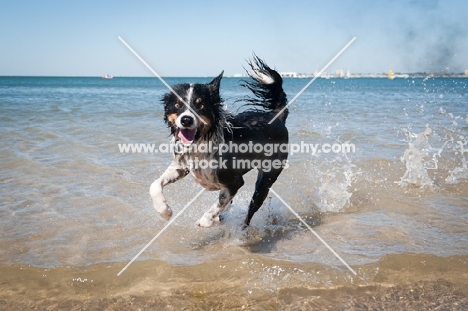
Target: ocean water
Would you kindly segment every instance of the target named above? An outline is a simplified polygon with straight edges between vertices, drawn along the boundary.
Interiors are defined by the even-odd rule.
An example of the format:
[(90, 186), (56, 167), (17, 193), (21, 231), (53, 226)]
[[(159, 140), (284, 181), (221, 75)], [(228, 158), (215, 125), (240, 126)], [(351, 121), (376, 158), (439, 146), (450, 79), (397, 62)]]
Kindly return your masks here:
[[(157, 78), (116, 78), (110, 80), (88, 77), (0, 77), (0, 267), (2, 277), (0, 303), (5, 309), (28, 306), (62, 308), (79, 305), (86, 309), (126, 309), (138, 306), (161, 309), (201, 308), (228, 309), (342, 308), (405, 306), (413, 308), (442, 305), (456, 308), (467, 306), (468, 240), (468, 79), (459, 78), (371, 79), (318, 79), (292, 103), (287, 123), (291, 143), (303, 148), (289, 158), (289, 165), (272, 187), (357, 274), (356, 276), (271, 193), (245, 232), (240, 229), (255, 184), (255, 173), (250, 173), (226, 215), (224, 225), (208, 229), (198, 228), (194, 223), (216, 199), (218, 193), (206, 191), (118, 277), (117, 273), (167, 224), (152, 207), (148, 192), (150, 184), (162, 173), (171, 161), (171, 154), (164, 152), (121, 152), (118, 144), (167, 144), (171, 138), (163, 120), (162, 95), (168, 91)], [(176, 214), (202, 189), (189, 176), (165, 188), (165, 197)], [(238, 100), (249, 94), (237, 78), (223, 78), (220, 92), (229, 110), (235, 113), (244, 109)], [(284, 88), (290, 99), (308, 83), (308, 79), (284, 79)], [(209, 82), (212, 78), (166, 78), (168, 84)], [(27, 292), (29, 300), (17, 300)]]

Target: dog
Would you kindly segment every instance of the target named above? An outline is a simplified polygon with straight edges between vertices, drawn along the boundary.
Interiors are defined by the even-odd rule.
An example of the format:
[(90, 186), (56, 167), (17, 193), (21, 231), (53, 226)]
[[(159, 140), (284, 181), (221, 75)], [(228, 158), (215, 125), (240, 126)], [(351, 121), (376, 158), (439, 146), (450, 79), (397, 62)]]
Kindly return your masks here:
[[(163, 188), (191, 173), (199, 184), (209, 191), (219, 190), (219, 198), (196, 223), (199, 227), (210, 227), (222, 221), (222, 213), (231, 203), (238, 190), (244, 185), (243, 175), (256, 167), (258, 173), (255, 188), (243, 225), (243, 229), (248, 227), (253, 216), (262, 205), (268, 194), (270, 188), (275, 182), (284, 168), (288, 166), (288, 149), (283, 147), (288, 145), (288, 131), (284, 123), (288, 115), (287, 98), (282, 86), (283, 81), (279, 73), (271, 68), (262, 60), (255, 55), (248, 63), (251, 69), (248, 73), (249, 78), (241, 84), (254, 94), (244, 98), (245, 104), (253, 107), (235, 115), (227, 112), (220, 96), (220, 84), (224, 71), (208, 84), (179, 84), (173, 87), (172, 91), (164, 95), (162, 99), (164, 106), (164, 120), (171, 132), (172, 144), (180, 148), (174, 148), (174, 160), (159, 178), (150, 185), (150, 194), (154, 208), (167, 220), (172, 216), (172, 210), (167, 204), (163, 192)], [(212, 147), (208, 151), (193, 147), (203, 145)], [(276, 148), (265, 148), (264, 152), (258, 152), (267, 146)]]

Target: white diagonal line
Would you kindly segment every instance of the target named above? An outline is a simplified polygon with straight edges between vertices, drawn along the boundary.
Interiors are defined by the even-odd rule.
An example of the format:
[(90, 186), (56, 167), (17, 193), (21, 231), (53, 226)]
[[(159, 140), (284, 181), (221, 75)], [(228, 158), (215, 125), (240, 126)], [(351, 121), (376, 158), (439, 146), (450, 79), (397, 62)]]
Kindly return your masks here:
[(204, 187), (191, 201), (187, 203), (185, 207), (175, 216), (155, 235), (151, 241), (146, 244), (143, 248), (117, 275), (118, 276), (119, 276), (138, 258), (155, 240), (173, 223), (190, 205), (205, 191)]
[(270, 191), (288, 208), (305, 226), (323, 243), (340, 261), (355, 275), (357, 275), (357, 273), (329, 246), (312, 228), (304, 221), (300, 215), (291, 208), (272, 188), (270, 188)]
[(174, 90), (157, 72), (148, 64), (146, 62), (137, 52), (133, 50), (133, 49), (124, 39), (119, 36), (118, 37), (118, 38), (135, 56), (153, 73), (170, 91), (188, 108), (190, 112), (191, 112), (195, 115), (206, 125), (207, 123), (191, 108), (189, 104), (184, 101), (182, 97), (174, 91)]
[(356, 39), (356, 37), (353, 37), (338, 53), (324, 66), (314, 77), (309, 83), (300, 90), (298, 94), (292, 98), (286, 106), (282, 108), (268, 124), (270, 124), (285, 110), (310, 86), (318, 77), (320, 77), (323, 72), (324, 71), (344, 52)]

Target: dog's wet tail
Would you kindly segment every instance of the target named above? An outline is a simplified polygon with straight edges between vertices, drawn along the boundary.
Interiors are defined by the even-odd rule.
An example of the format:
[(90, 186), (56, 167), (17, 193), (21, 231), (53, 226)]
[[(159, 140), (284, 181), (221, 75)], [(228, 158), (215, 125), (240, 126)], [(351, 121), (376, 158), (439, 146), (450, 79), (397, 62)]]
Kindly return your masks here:
[(251, 67), (252, 71), (248, 73), (252, 80), (244, 81), (243, 87), (244, 86), (251, 90), (255, 97), (248, 97), (246, 100), (250, 105), (262, 107), (275, 113), (280, 113), (278, 117), (281, 121), (285, 122), (288, 115), (288, 109), (283, 109), (287, 104), (287, 98), (282, 87), (282, 79), (279, 73), (271, 68), (263, 61), (254, 54), (252, 60), (248, 62), (249, 66)]

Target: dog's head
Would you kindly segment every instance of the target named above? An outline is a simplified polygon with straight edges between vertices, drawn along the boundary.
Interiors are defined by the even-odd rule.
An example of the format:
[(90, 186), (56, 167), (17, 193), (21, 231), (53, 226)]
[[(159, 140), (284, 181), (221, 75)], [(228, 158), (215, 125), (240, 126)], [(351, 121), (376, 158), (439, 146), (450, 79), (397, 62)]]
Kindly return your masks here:
[(208, 140), (216, 131), (216, 123), (220, 118), (222, 103), (219, 93), (220, 82), (223, 72), (208, 84), (180, 84), (173, 87), (174, 92), (167, 93), (162, 99), (165, 109), (164, 121), (167, 123), (176, 139), (180, 139), (183, 144), (189, 145), (197, 141), (205, 139)]

